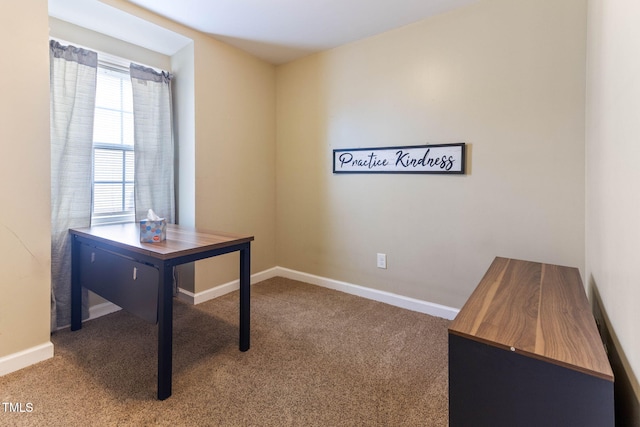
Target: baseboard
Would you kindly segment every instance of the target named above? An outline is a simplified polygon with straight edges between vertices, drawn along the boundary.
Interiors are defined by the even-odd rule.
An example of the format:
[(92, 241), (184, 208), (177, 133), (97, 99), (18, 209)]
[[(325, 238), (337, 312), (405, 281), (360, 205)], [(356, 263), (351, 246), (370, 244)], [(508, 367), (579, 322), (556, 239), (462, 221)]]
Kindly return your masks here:
[[(414, 311), (451, 320), (455, 318), (459, 310), (449, 307), (404, 296), (331, 279), (281, 267), (274, 267), (251, 276), (251, 285), (276, 276), (283, 277), (339, 291)], [(179, 288), (178, 299), (191, 304), (198, 304), (218, 297), (239, 289), (239, 280), (235, 280), (196, 294)]]
[[(190, 304), (196, 305), (221, 296), (239, 289), (239, 279), (237, 279), (232, 281), (198, 293), (194, 293), (180, 288), (178, 290), (178, 299)], [(277, 276), (278, 267), (273, 267), (273, 268), (251, 275), (250, 282), (252, 285), (267, 279)]]
[(29, 366), (53, 357), (54, 353), (54, 347), (51, 341), (43, 344), (0, 358), (0, 376), (2, 376)]
[(612, 326), (596, 286), (591, 277), (592, 311), (615, 378), (614, 385), (615, 418), (617, 426), (635, 426), (640, 425), (640, 385), (620, 342)]
[[(111, 302), (107, 301), (97, 305), (89, 307), (89, 317), (81, 321), (84, 322), (98, 318), (121, 310), (122, 308)], [(55, 330), (60, 330), (68, 328), (72, 325), (67, 324), (66, 325), (58, 326)]]
[(109, 314), (119, 311), (122, 308), (109, 301), (93, 306), (89, 308), (89, 318), (85, 320), (90, 320)]
[(455, 318), (460, 310), (449, 307), (392, 293), (365, 287), (358, 285), (326, 278), (280, 267), (276, 267), (277, 276), (288, 278), (343, 292), (350, 294), (396, 306), (401, 308), (451, 320)]

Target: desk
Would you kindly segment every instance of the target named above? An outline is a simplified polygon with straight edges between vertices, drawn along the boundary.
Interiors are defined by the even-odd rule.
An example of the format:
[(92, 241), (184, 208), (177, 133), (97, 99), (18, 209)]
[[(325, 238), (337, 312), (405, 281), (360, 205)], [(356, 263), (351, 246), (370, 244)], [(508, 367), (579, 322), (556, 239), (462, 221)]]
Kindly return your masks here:
[(490, 266), (484, 277), (449, 327), (449, 380), (450, 426), (522, 426), (605, 427), (614, 425), (613, 375), (577, 268), (497, 257)]
[(142, 318), (158, 325), (158, 399), (163, 400), (171, 396), (172, 362), (173, 267), (182, 264), (237, 251), (240, 257), (239, 349), (243, 351), (249, 350), (250, 312), (250, 244), (254, 237), (250, 236), (204, 232), (175, 225), (167, 225), (166, 240), (158, 243), (140, 243), (139, 238), (139, 224), (129, 223), (69, 230), (72, 240), (72, 262), (71, 331), (81, 329), (81, 288), (84, 287)]

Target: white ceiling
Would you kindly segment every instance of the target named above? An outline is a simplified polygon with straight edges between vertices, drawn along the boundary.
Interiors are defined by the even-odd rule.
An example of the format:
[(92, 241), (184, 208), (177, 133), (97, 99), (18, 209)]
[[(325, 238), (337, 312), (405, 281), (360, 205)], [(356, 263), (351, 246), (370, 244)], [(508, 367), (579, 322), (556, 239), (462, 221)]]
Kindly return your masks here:
[[(134, 4), (177, 22), (213, 36), (274, 64), (281, 64), (311, 53), (332, 48), (387, 31), (478, 1), (474, 0), (178, 0), (127, 0)], [(137, 38), (148, 41), (150, 37), (133, 34), (141, 27), (130, 22), (124, 25), (119, 21), (124, 13), (97, 0), (49, 0), (50, 15), (76, 24), (90, 22), (89, 28), (132, 42)], [(162, 32), (160, 28), (148, 23), (151, 30)], [(175, 44), (185, 43), (178, 38)], [(127, 15), (129, 20), (138, 19)], [(169, 55), (173, 52), (161, 52)]]

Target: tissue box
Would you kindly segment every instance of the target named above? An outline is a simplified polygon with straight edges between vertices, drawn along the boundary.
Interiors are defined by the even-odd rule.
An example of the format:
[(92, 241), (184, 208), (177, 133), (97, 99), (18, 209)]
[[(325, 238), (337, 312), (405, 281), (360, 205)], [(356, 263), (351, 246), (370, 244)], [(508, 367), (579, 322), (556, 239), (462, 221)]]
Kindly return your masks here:
[(164, 241), (166, 238), (166, 219), (161, 219), (156, 221), (147, 219), (140, 221), (140, 242), (149, 243)]

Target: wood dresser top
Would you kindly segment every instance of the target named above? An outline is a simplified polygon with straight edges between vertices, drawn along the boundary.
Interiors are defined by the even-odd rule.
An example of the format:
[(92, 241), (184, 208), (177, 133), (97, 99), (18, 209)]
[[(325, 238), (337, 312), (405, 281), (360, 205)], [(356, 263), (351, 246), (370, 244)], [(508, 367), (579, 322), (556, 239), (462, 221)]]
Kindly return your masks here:
[(71, 234), (106, 243), (156, 258), (164, 260), (201, 252), (209, 250), (222, 248), (253, 241), (253, 236), (233, 234), (222, 232), (211, 232), (167, 223), (166, 230), (166, 240), (152, 243), (140, 243), (139, 223), (125, 223), (123, 224), (103, 225), (68, 230)]
[(477, 287), (449, 327), (449, 332), (461, 336), (596, 376), (613, 382), (613, 374), (593, 317), (578, 270), (574, 268), (497, 257), (493, 262)]

